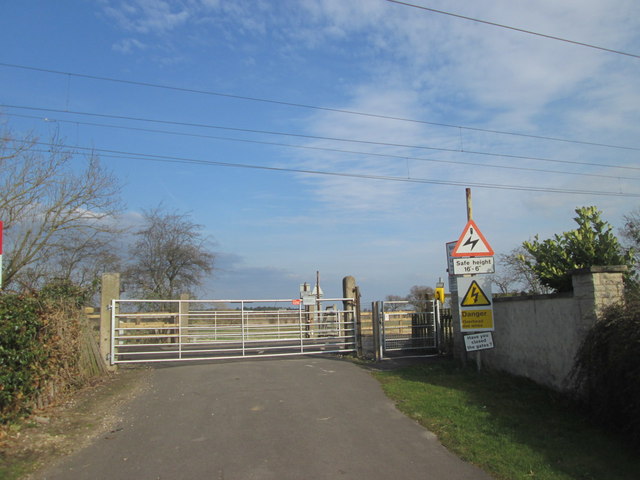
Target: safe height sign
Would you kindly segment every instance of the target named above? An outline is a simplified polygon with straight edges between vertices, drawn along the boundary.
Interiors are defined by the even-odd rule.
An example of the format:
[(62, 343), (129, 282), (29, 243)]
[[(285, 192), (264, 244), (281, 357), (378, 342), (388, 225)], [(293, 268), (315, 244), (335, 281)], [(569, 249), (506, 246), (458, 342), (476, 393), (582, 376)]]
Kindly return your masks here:
[(453, 274), (458, 275), (491, 274), (495, 272), (494, 256), (488, 257), (470, 257), (452, 258)]

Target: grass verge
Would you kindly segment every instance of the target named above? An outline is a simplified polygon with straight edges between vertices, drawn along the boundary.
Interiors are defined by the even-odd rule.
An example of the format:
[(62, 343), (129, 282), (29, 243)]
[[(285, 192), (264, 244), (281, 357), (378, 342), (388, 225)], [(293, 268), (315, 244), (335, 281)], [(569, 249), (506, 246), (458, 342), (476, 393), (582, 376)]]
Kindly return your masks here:
[(452, 361), (445, 360), (391, 371), (374, 372), (387, 395), (395, 401), (399, 409), (436, 434), (444, 445), (464, 459), (479, 466), (497, 478), (503, 479), (596, 480), (637, 479), (640, 471), (640, 459), (635, 448), (622, 438), (601, 429), (566, 398), (524, 379), (493, 372), (478, 373), (472, 369), (464, 369)]

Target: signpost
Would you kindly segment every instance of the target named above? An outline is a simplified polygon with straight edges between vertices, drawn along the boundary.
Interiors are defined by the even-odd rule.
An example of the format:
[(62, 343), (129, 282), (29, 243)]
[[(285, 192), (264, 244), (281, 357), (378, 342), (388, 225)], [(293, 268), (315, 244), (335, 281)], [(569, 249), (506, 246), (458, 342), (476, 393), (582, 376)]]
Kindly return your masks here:
[(447, 248), (448, 266), (450, 285), (455, 283), (458, 296), (458, 303), (460, 326), (460, 332), (475, 332), (470, 335), (464, 335), (465, 351), (476, 351), (477, 369), (481, 371), (481, 359), (480, 350), (493, 348), (493, 340), (491, 332), (494, 331), (494, 323), (491, 287), (491, 279), (485, 275), (495, 272), (494, 251), (472, 218), (471, 197), (471, 191), (468, 187), (466, 191), (467, 211), (467, 223), (456, 243), (451, 242), (446, 244)]

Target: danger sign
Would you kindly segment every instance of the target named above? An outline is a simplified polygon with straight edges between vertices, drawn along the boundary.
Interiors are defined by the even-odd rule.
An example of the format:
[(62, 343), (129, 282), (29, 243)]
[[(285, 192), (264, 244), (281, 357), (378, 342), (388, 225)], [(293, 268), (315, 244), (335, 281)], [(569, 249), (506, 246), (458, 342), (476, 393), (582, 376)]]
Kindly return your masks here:
[(457, 242), (452, 253), (452, 257), (494, 256), (494, 251), (486, 239), (473, 220), (469, 220)]
[(461, 310), (461, 331), (485, 331), (487, 330), (494, 331), (493, 314), (493, 309), (474, 309), (472, 310)]
[(473, 280), (472, 281), (468, 289), (461, 302), (461, 306), (465, 307), (478, 306), (488, 306), (492, 304), (487, 295), (479, 285), (477, 281)]
[(457, 286), (460, 293), (465, 292), (460, 298), (460, 326), (462, 332), (479, 331), (494, 331), (494, 325), (491, 286), (491, 278), (473, 277), (457, 277)]

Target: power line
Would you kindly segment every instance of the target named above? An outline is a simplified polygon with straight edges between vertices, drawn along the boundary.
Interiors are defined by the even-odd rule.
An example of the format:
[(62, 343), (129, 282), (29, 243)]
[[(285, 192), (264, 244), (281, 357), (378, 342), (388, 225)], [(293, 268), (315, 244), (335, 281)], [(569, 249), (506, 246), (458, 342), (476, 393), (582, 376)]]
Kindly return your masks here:
[(307, 104), (282, 101), (257, 97), (244, 96), (220, 92), (167, 85), (155, 83), (121, 79), (110, 77), (76, 73), (23, 65), (0, 62), (0, 66), (80, 78), (117, 83), (182, 92), (264, 103), (322, 111), (404, 122), (448, 128), (453, 128), (477, 132), (520, 137), (541, 140), (625, 150), (640, 151), (640, 147), (627, 146), (548, 136), (498, 130), (429, 121), (343, 109), (333, 108)]
[(334, 148), (292, 144), (219, 136), (180, 132), (168, 130), (144, 128), (91, 122), (85, 122), (74, 120), (68, 120), (37, 117), (32, 115), (25, 115), (13, 113), (9, 116), (62, 123), (118, 129), (132, 131), (199, 138), (265, 145), (272, 146), (328, 152), (360, 155), (374, 157), (435, 163), (447, 164), (461, 166), (471, 166), (485, 168), (492, 168), (557, 174), (626, 180), (639, 181), (640, 177), (632, 177), (576, 172), (551, 170), (532, 168), (470, 162), (455, 160), (447, 160), (419, 157), (340, 149)]
[[(460, 186), (493, 189), (568, 194), (579, 194), (586, 195), (640, 198), (640, 194), (606, 191), (585, 190), (530, 186), (521, 186), (505, 184), (480, 183), (472, 182), (461, 182), (423, 178), (401, 177), (326, 171), (285, 167), (278, 167), (241, 163), (227, 162), (162, 155), (140, 153), (63, 144), (56, 144), (56, 146), (75, 150), (82, 150), (92, 153), (96, 152), (105, 157), (124, 158), (171, 163), (191, 164), (272, 171), (337, 177), (425, 184), (432, 184), (450, 186)], [(42, 142), (34, 142), (35, 144), (49, 146), (50, 144)]]
[(586, 43), (563, 38), (511, 26), (453, 13), (413, 4), (396, 0), (386, 0), (387, 2), (414, 8), (435, 13), (475, 22), (527, 34), (576, 45), (625, 56), (636, 58), (640, 59), (640, 55), (613, 49), (611, 49)]
[(265, 135), (286, 136), (297, 138), (334, 141), (359, 144), (392, 147), (408, 148), (422, 150), (438, 151), (497, 157), (520, 160), (530, 160), (566, 164), (631, 170), (638, 171), (639, 167), (590, 162), (586, 162), (509, 154), (457, 149), (419, 145), (413, 145), (384, 142), (312, 135), (254, 129), (187, 122), (181, 122), (120, 115), (102, 114), (89, 112), (73, 111), (37, 107), (0, 104), (0, 107), (37, 111), (60, 113), (93, 117), (144, 122), (166, 125), (173, 125), (211, 129), (215, 129)]

